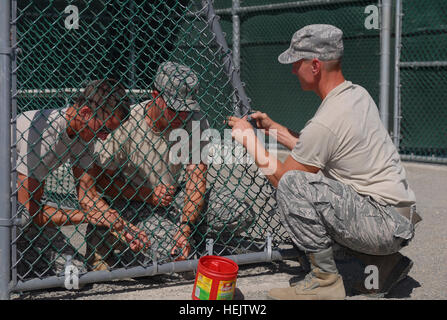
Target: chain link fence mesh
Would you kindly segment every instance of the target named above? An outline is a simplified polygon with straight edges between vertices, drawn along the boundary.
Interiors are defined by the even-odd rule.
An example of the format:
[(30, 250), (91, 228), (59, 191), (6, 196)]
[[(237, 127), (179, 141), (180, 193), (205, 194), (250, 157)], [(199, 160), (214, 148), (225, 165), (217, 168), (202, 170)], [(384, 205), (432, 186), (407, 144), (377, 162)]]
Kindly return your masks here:
[[(63, 274), (65, 265), (73, 264), (82, 272), (138, 266), (174, 261), (183, 252), (171, 252), (178, 234), (184, 224), (186, 203), (191, 202), (200, 215), (188, 224), (193, 231), (187, 236), (190, 249), (187, 259), (206, 254), (206, 239), (213, 238), (215, 255), (235, 254), (261, 250), (267, 234), (272, 234), (275, 244), (287, 242), (287, 237), (274, 210), (275, 204), (273, 190), (254, 165), (211, 162), (202, 173), (206, 180), (206, 188), (202, 190), (185, 165), (174, 171), (165, 163), (165, 171), (156, 171), (160, 162), (164, 162), (169, 149), (161, 150), (155, 163), (148, 163), (152, 170), (145, 176), (139, 169), (148, 164), (143, 162), (132, 163), (133, 152), (145, 153), (140, 148), (141, 141), (134, 141), (136, 132), (148, 129), (143, 118), (135, 118), (137, 113), (131, 111), (128, 123), (136, 123), (135, 127), (121, 125), (119, 137), (111, 132), (109, 139), (122, 141), (117, 151), (126, 156), (111, 177), (124, 180), (124, 186), (117, 187), (118, 194), (110, 196), (104, 186), (100, 186), (99, 177), (109, 174), (108, 168), (99, 166), (99, 172), (89, 187), (97, 189), (99, 198), (88, 198), (91, 190), (83, 190), (85, 201), (94, 203), (87, 209), (78, 198), (79, 189), (83, 188), (82, 179), (71, 171), (81, 156), (75, 155), (66, 161), (51, 145), (48, 153), (57, 158), (54, 164), (34, 188), (20, 181), (16, 194), (25, 191), (29, 196), (17, 212), (24, 224), (16, 229), (13, 245), (17, 247), (12, 271), (19, 281)], [(200, 84), (196, 97), (202, 111), (195, 120), (206, 123), (223, 137), (226, 117), (233, 114), (235, 91), (224, 71), (223, 60), (231, 52), (224, 52), (216, 45), (200, 1), (70, 1), (19, 1), (17, 25), (17, 45), (22, 52), (18, 57), (17, 127), (25, 118), (28, 122), (52, 111), (73, 106), (78, 96), (82, 94), (85, 83), (97, 79), (114, 78), (126, 88), (126, 96), (132, 103), (131, 110), (141, 107), (147, 109), (155, 87), (154, 81), (158, 67), (165, 61), (172, 61), (190, 67), (198, 78)], [(110, 228), (95, 225), (86, 216), (97, 209), (103, 200), (126, 221), (145, 233), (151, 242), (150, 249), (132, 250), (132, 241)], [(47, 131), (57, 131), (56, 119), (51, 118), (43, 128), (32, 127), (17, 133), (17, 145), (29, 141), (28, 132), (33, 131), (42, 134), (24, 155), (38, 154), (45, 142)], [(173, 201), (164, 206), (149, 201), (157, 186), (164, 185), (169, 174), (176, 189)], [(48, 212), (44, 224), (38, 223), (37, 217), (43, 209), (54, 214), (48, 207), (62, 211), (65, 219), (69, 216), (83, 215), (85, 219), (73, 225), (67, 221), (54, 225), (52, 214)], [(133, 187), (141, 192), (144, 186), (153, 190), (145, 201), (128, 200), (125, 196), (125, 187)], [(230, 139), (226, 141), (211, 141), (208, 146), (220, 155), (226, 152), (234, 156), (236, 151)], [(157, 153), (160, 144), (169, 145), (168, 135), (151, 135), (152, 139), (145, 142)], [(98, 156), (106, 154), (107, 150), (99, 148), (93, 154), (89, 169), (99, 162)], [(126, 175), (124, 169), (132, 164), (135, 170), (132, 176)], [(79, 15), (78, 26), (72, 15), (74, 7)], [(129, 232), (136, 240), (139, 235), (130, 227)], [(205, 201), (203, 209), (199, 211), (200, 199)], [(82, 137), (78, 134), (71, 138), (79, 142)], [(141, 185), (132, 184), (138, 175)], [(62, 112), (59, 116), (66, 122), (67, 115)], [(32, 203), (37, 204), (37, 209), (29, 208)], [(106, 121), (97, 112), (94, 116)], [(134, 150), (127, 150), (132, 145), (136, 146)], [(151, 181), (150, 176), (158, 177)]]
[[(365, 8), (370, 5), (378, 6), (378, 1), (295, 1), (291, 2), (276, 0), (271, 1), (241, 1), (241, 7), (250, 7), (254, 9), (240, 13), (241, 71), (242, 80), (247, 84), (247, 94), (252, 100), (253, 108), (263, 111), (272, 116), (274, 120), (291, 129), (299, 132), (313, 115), (322, 101), (312, 92), (306, 92), (300, 89), (298, 79), (292, 74), (290, 65), (281, 65), (277, 59), (278, 55), (289, 47), (292, 35), (299, 29), (309, 24), (333, 24), (342, 30), (344, 34), (344, 45), (343, 70), (345, 78), (366, 88), (378, 105), (379, 96), (380, 34), (380, 29), (366, 29), (365, 20), (368, 16), (365, 12)], [(231, 20), (231, 13), (221, 14), (223, 20), (229, 24)], [(231, 1), (224, 1), (227, 8), (231, 6)]]
[(402, 4), (403, 14), (402, 20), (401, 55), (400, 61), (401, 111), (400, 152), (410, 158), (415, 156), (424, 157), (428, 160), (437, 158), (446, 161), (447, 155), (447, 108), (446, 101), (447, 53), (444, 49), (447, 42), (447, 2), (440, 0), (434, 0), (427, 2), (404, 0)]
[[(226, 126), (223, 122), (234, 110), (235, 91), (224, 71), (223, 60), (231, 52), (222, 52), (209, 29), (200, 1), (173, 0), (167, 1), (124, 0), (120, 1), (47, 1), (25, 0), (18, 3), (17, 44), (21, 52), (17, 59), (18, 91), (16, 97), (19, 117), (32, 110), (55, 110), (72, 106), (87, 82), (96, 79), (114, 78), (126, 88), (126, 95), (134, 109), (152, 98), (156, 73), (162, 62), (173, 61), (188, 66), (198, 75), (200, 86), (196, 95), (201, 108), (199, 120), (205, 121), (223, 137)], [(155, 189), (156, 185), (143, 175), (141, 185), (135, 185), (135, 176), (125, 175), (125, 167), (132, 162), (132, 149), (112, 176), (106, 167), (99, 166), (99, 177), (120, 177), (124, 182), (115, 195), (109, 195), (94, 177), (93, 181), (100, 198), (117, 211), (120, 217), (146, 233), (151, 242), (149, 250), (133, 250), (130, 242), (112, 230), (87, 221), (89, 211), (79, 204), (78, 193), (80, 178), (72, 172), (73, 162), (58, 162), (59, 168), (51, 168), (39, 186), (45, 189), (38, 204), (40, 209), (43, 205), (82, 215), (84, 219), (81, 224), (56, 226), (47, 221), (44, 225), (37, 224), (35, 219), (23, 219), (24, 225), (17, 227), (13, 244), (16, 248), (12, 271), (18, 281), (63, 274), (65, 265), (74, 264), (83, 272), (107, 269), (125, 268), (175, 260), (178, 256), (171, 254), (182, 221), (188, 183), (192, 181), (185, 164), (177, 171), (152, 172), (163, 185), (163, 176), (172, 176), (176, 191), (173, 201), (165, 207), (124, 197), (125, 186), (140, 190), (145, 186)], [(277, 56), (288, 47), (292, 33), (307, 24), (326, 23), (338, 26), (345, 34), (345, 55), (343, 65), (346, 78), (365, 87), (378, 103), (379, 90), (380, 30), (364, 28), (365, 7), (378, 1), (357, 0), (312, 3), (285, 9), (263, 9), (241, 14), (241, 75), (254, 107), (272, 115), (275, 120), (296, 131), (300, 130), (318, 107), (319, 101), (313, 94), (301, 91), (290, 67), (277, 64)], [(206, 189), (200, 193), (206, 202), (197, 218), (191, 224), (189, 260), (206, 253), (206, 239), (214, 239), (214, 254), (223, 255), (262, 250), (267, 235), (271, 234), (274, 246), (290, 242), (275, 210), (274, 190), (253, 164), (229, 164), (215, 161), (206, 168)], [(133, 127), (122, 125), (119, 131), (129, 143), (118, 146), (122, 152), (145, 123), (132, 112), (127, 123), (138, 123)], [(230, 139), (209, 143), (219, 155), (238, 154)], [(232, 42), (231, 12), (221, 12), (221, 22), (228, 44)], [(79, 15), (78, 27), (66, 7), (75, 6)], [(242, 1), (241, 6), (283, 3), (277, 0), (252, 3)], [(215, 1), (216, 9), (231, 8), (231, 1)], [(108, 152), (103, 148), (91, 155), (97, 165), (99, 156)], [(18, 216), (26, 216), (26, 209), (19, 207)], [(160, 141), (159, 137), (150, 141), (153, 147)], [(19, 133), (17, 142), (26, 138)], [(290, 117), (291, 110), (300, 117)], [(189, 186), (199, 187), (197, 180)], [(136, 163), (137, 169), (145, 163)], [(19, 183), (18, 189), (26, 187)]]

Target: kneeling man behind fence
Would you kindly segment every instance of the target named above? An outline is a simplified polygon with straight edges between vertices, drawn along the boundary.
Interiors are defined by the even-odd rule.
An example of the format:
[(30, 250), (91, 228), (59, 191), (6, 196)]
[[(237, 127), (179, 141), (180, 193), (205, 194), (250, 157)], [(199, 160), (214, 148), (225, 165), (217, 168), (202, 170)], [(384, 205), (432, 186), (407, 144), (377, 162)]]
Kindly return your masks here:
[[(184, 179), (184, 187), (180, 186), (182, 163), (174, 164), (170, 161), (169, 152), (173, 142), (168, 138), (173, 129), (186, 128), (191, 138), (192, 120), (200, 121), (200, 128), (195, 128), (202, 131), (208, 128), (208, 123), (202, 114), (195, 95), (199, 87), (198, 76), (189, 67), (172, 62), (163, 62), (157, 72), (152, 93), (153, 98), (131, 106), (130, 118), (128, 122), (117, 130), (104, 142), (98, 141), (96, 147), (98, 158), (98, 165), (102, 172), (96, 184), (111, 198), (113, 207), (120, 211), (123, 216), (134, 222), (149, 235), (152, 250), (144, 255), (125, 254), (118, 238), (103, 228), (88, 228), (88, 253), (91, 268), (98, 270), (114, 267), (118, 265), (126, 267), (138, 263), (142, 265), (152, 260), (155, 253), (159, 262), (188, 259), (191, 251), (191, 240), (205, 200), (207, 166), (204, 162), (187, 164)], [(190, 150), (190, 152), (201, 152), (206, 143), (201, 141), (200, 150)]]
[[(122, 236), (131, 246), (132, 250), (138, 251), (148, 245), (146, 236), (137, 228), (119, 217), (118, 213), (109, 207), (99, 195), (94, 185), (93, 154), (95, 138), (104, 139), (123, 122), (127, 119), (129, 112), (129, 105), (124, 87), (114, 79), (92, 81), (77, 98), (73, 106), (61, 109), (26, 111), (17, 118), (17, 145), (18, 199), (19, 205), (17, 218), (21, 219), (23, 227), (20, 231), (17, 242), (19, 254), (18, 263), (18, 277), (37, 277), (63, 271), (66, 255), (73, 255), (77, 253), (68, 243), (56, 226), (76, 225), (86, 222), (113, 230)], [(68, 160), (71, 160), (71, 168), (76, 179), (78, 198), (81, 210), (64, 209), (42, 203), (46, 179)]]

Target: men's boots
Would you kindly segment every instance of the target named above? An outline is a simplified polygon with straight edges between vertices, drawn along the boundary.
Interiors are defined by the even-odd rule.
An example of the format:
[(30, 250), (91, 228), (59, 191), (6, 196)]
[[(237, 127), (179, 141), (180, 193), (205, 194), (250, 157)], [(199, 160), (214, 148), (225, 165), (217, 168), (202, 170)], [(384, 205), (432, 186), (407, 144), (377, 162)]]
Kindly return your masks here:
[(276, 288), (269, 291), (268, 297), (275, 300), (343, 300), (346, 296), (343, 281), (337, 270), (334, 259), (332, 248), (328, 248), (319, 252), (308, 254), (311, 265), (311, 272), (302, 280), (298, 282), (295, 286), (286, 288)]

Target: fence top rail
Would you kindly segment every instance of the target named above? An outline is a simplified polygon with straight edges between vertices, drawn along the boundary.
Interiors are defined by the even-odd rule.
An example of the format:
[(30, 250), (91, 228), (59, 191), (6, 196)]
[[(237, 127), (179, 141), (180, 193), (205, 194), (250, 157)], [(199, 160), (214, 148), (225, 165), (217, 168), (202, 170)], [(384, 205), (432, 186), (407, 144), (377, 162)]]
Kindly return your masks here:
[[(82, 92), (84, 91), (84, 88), (52, 88), (50, 89), (25, 89), (17, 90), (17, 96), (25, 97), (26, 96), (42, 96), (40, 97), (49, 96), (64, 96), (67, 94), (72, 94)], [(152, 90), (144, 89), (126, 89), (126, 93), (130, 93), (136, 95), (144, 96), (152, 94)]]
[(297, 8), (313, 6), (318, 5), (327, 5), (348, 3), (359, 2), (359, 0), (307, 0), (305, 1), (298, 1), (288, 2), (277, 4), (265, 5), (251, 6), (235, 8), (216, 9), (215, 12), (217, 14), (224, 15), (246, 13), (270, 10), (276, 10)]
[(447, 61), (414, 61), (410, 62), (399, 62), (398, 65), (403, 68), (410, 68), (429, 67), (447, 67)]
[(437, 157), (433, 155), (422, 156), (411, 154), (401, 154), (401, 159), (405, 161), (427, 162), (431, 163), (442, 164), (447, 164), (447, 158)]

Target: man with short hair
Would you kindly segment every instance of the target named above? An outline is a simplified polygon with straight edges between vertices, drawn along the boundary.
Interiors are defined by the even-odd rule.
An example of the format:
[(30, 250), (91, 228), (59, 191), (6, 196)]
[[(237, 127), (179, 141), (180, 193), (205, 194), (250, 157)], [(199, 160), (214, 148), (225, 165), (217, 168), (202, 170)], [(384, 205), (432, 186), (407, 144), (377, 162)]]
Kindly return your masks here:
[(292, 73), (298, 77), (303, 90), (315, 92), (322, 100), (322, 104), (298, 135), (270, 119), (265, 113), (257, 112), (251, 115), (260, 129), (265, 129), (267, 134), (275, 130), (278, 141), (290, 149), (291, 153), (283, 164), (268, 154), (257, 139), (247, 118), (229, 117), (228, 122), (232, 129), (234, 139), (243, 144), (254, 157), (261, 170), (268, 164), (274, 163), (276, 170), (265, 175), (277, 190), (278, 209), (282, 223), (296, 246), (306, 254), (310, 261), (311, 272), (302, 280), (288, 288), (271, 289), (268, 296), (273, 299), (344, 299), (346, 295), (343, 281), (335, 264), (332, 247), (336, 243), (360, 253), (368, 264), (375, 264), (379, 270), (380, 288), (374, 292), (384, 294), (408, 273), (413, 262), (397, 252), (414, 237), (414, 225), (420, 218), (414, 210), (415, 196), (409, 185), (398, 153), (381, 121), (374, 101), (364, 88), (345, 80), (341, 68), (341, 59), (343, 55), (342, 30), (330, 25), (307, 25), (294, 34), (289, 48), (278, 57), (280, 64), (293, 64)]
[[(134, 226), (121, 219), (115, 210), (111, 209), (98, 193), (94, 185), (93, 157), (94, 145), (93, 140), (97, 138), (104, 139), (123, 122), (127, 120), (129, 112), (129, 104), (124, 87), (113, 79), (91, 81), (76, 99), (73, 105), (62, 109), (26, 111), (17, 117), (17, 145), (18, 201), (21, 206), (18, 213), (24, 221), (25, 228), (32, 227), (47, 227), (77, 225), (87, 221), (94, 224), (112, 229), (119, 233), (129, 242), (132, 249), (137, 251), (148, 245), (146, 235)], [(64, 164), (67, 160), (71, 161), (72, 170), (77, 182), (78, 200), (82, 210), (60, 209), (41, 203), (46, 180), (52, 172)], [(35, 238), (29, 240), (32, 246)]]
[[(201, 113), (195, 96), (199, 86), (198, 76), (187, 66), (167, 61), (159, 66), (154, 83), (155, 88), (152, 92), (152, 99), (131, 106), (129, 121), (117, 130), (104, 142), (97, 142), (98, 164), (102, 173), (99, 177), (98, 184), (111, 199), (113, 207), (117, 208), (131, 221), (135, 221), (150, 237), (153, 250), (158, 252), (159, 260), (170, 261), (171, 255), (180, 260), (187, 259), (191, 251), (190, 242), (199, 214), (203, 207), (206, 188), (206, 179), (207, 165), (202, 161), (193, 162), (193, 153), (200, 154), (206, 143), (201, 141), (198, 150), (193, 149), (195, 144), (190, 142), (194, 130), (201, 132), (209, 127), (208, 123)], [(120, 247), (116, 237), (98, 228), (92, 233), (91, 228), (86, 232), (91, 235), (88, 246), (91, 267), (96, 270), (106, 269), (126, 260), (124, 256), (114, 257), (114, 251)], [(184, 203), (177, 208), (173, 202), (176, 190), (180, 189), (179, 184), (182, 164), (171, 160), (176, 156), (171, 152), (174, 142), (170, 135), (176, 136), (172, 130), (185, 128), (188, 133), (189, 153), (186, 164), (184, 196)], [(132, 263), (138, 259), (132, 254), (127, 260)], [(194, 119), (198, 127), (194, 127)]]

